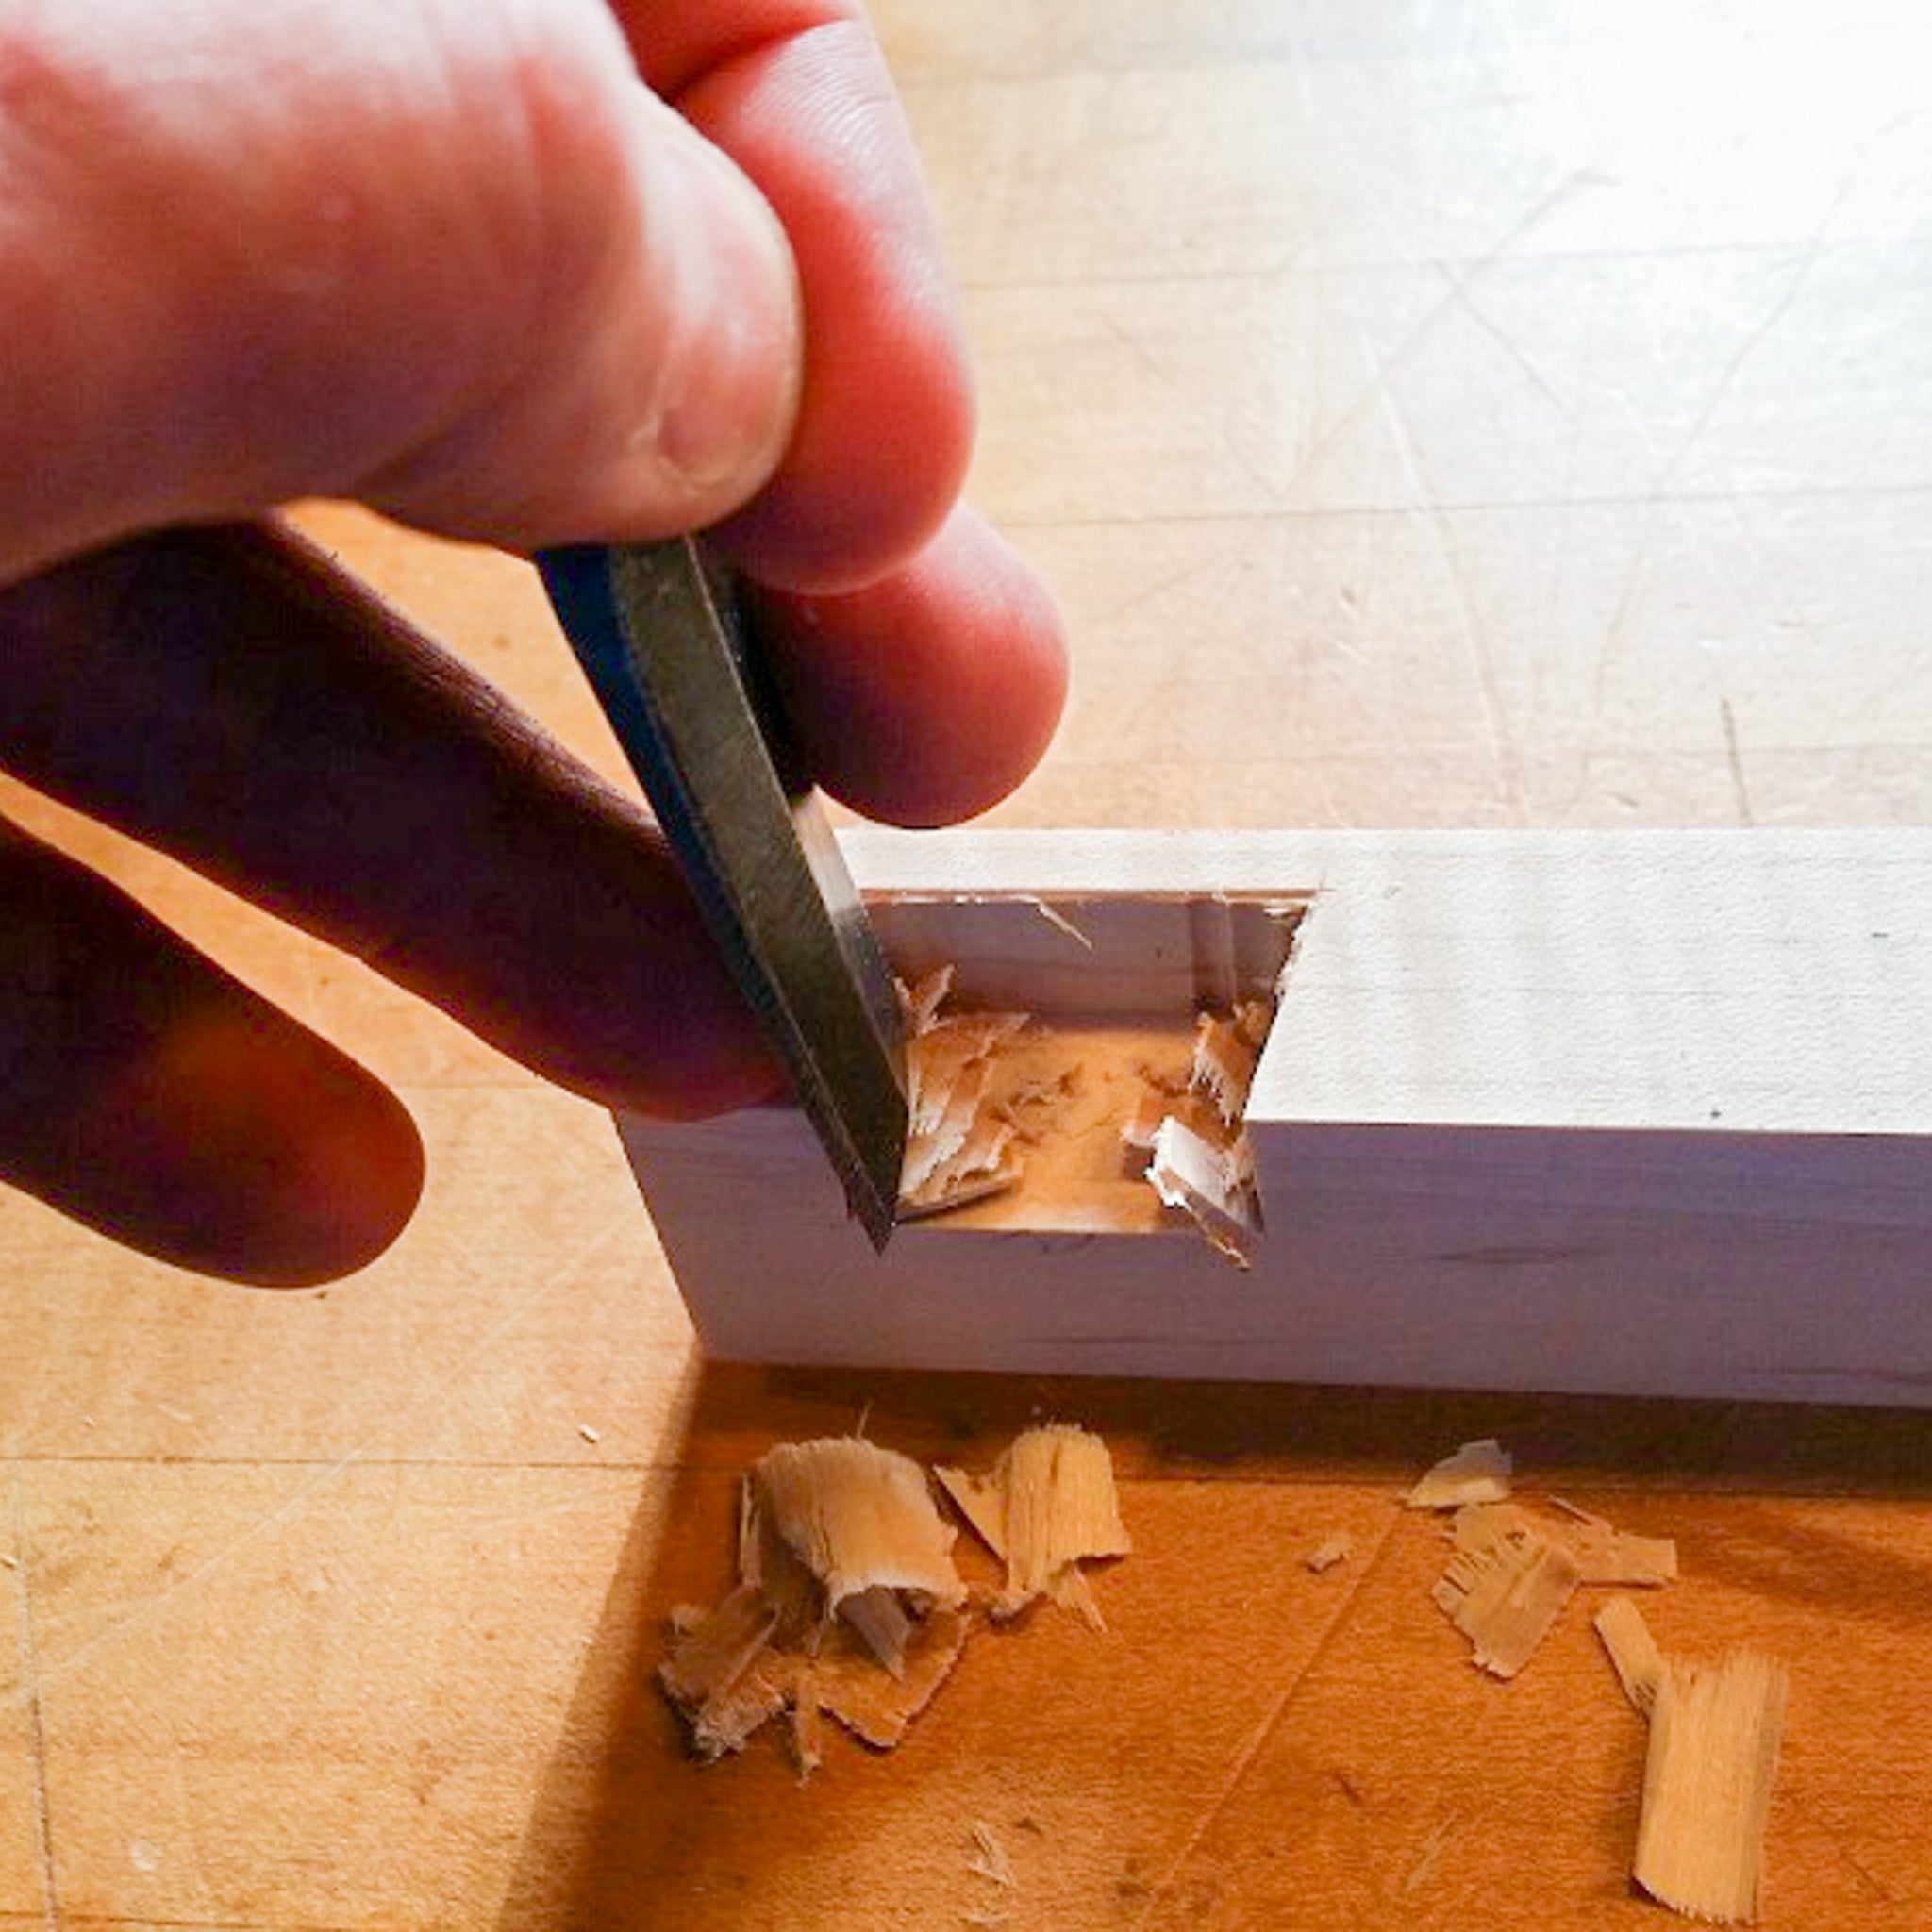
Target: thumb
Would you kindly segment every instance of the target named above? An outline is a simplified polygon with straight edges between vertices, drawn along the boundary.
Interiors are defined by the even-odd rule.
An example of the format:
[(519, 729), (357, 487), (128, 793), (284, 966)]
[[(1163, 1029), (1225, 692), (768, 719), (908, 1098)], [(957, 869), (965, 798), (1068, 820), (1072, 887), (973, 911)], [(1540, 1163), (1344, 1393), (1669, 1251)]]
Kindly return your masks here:
[[(655, 538), (712, 524), (747, 503), (772, 476), (788, 446), (798, 412), (803, 360), (797, 273), (777, 216), (734, 162), (640, 85), (631, 92), (621, 169), (604, 179), (604, 158), (567, 159), (560, 191), (543, 291), (520, 358), (519, 378), (453, 427), (368, 479), (360, 494), (413, 522), (527, 550), (562, 540)], [(571, 234), (588, 191), (595, 211), (588, 234)]]
[(287, 46), (288, 12), (242, 0), (209, 0), (192, 9), (27, 8), (33, 91), (0, 98), (0, 147), (25, 113), (0, 258), (0, 427), (10, 452), (0, 480), (0, 582), (120, 535), (157, 525), (247, 516), (304, 494), (357, 497), (443, 533), (525, 548), (569, 539), (655, 537), (718, 519), (756, 494), (785, 452), (796, 409), (801, 355), (796, 271), (774, 215), (742, 174), (646, 90), (602, 0), (397, 0), (397, 33), (372, 45), (356, 8), (309, 8), (300, 59)]

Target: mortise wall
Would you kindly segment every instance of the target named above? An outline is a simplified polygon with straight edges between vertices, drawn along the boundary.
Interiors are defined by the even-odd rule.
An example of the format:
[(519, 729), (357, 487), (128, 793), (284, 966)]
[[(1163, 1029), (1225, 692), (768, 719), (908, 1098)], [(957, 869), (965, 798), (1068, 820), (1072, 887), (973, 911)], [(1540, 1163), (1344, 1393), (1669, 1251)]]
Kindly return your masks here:
[(884, 949), (902, 978), (910, 980), (947, 963), (956, 968), (955, 996), (966, 1006), (1026, 1010), (1048, 1022), (1122, 1019), (1172, 1023), (1186, 1030), (1202, 1008), (1226, 1008), (1238, 1000), (1272, 999), (1309, 894), (1233, 892), (1066, 894), (1003, 892), (939, 895), (889, 891), (869, 895), (869, 908)]

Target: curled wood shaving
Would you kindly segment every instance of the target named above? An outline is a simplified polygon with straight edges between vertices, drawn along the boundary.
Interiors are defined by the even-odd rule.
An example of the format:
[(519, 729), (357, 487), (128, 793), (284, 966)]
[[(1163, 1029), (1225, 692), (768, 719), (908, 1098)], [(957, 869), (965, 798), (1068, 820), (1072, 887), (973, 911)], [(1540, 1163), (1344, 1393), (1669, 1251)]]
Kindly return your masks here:
[[(670, 1614), (672, 1644), (658, 1675), (688, 1723), (694, 1750), (708, 1759), (740, 1750), (762, 1724), (790, 1711), (791, 1747), (802, 1776), (821, 1763), (822, 1717), (880, 1750), (892, 1747), (955, 1669), (978, 1613), (951, 1560), (956, 1532), (941, 1516), (920, 1465), (859, 1437), (777, 1445), (753, 1467), (740, 1491), (737, 1586), (709, 1611), (680, 1604)], [(1042, 1593), (1100, 1623), (1081, 1562), (1128, 1551), (1105, 1443), (1078, 1427), (1052, 1425), (1017, 1438), (987, 1479), (943, 1471), (947, 1488), (978, 1533), (1008, 1564), (995, 1614), (1008, 1614)]]
[(1073, 1610), (1096, 1628), (1103, 1623), (1081, 1563), (1127, 1554), (1132, 1544), (1120, 1516), (1110, 1459), (1103, 1439), (1074, 1425), (1052, 1424), (1025, 1431), (1007, 1449), (989, 1476), (981, 1477), (955, 1468), (938, 1468), (935, 1476), (981, 1541), (1007, 1564), (1007, 1582), (992, 1607), (995, 1617), (1010, 1617), (1041, 1595)]
[(1752, 1922), (1760, 1910), (1766, 1827), (1787, 1694), (1787, 1675), (1783, 1664), (1751, 1652), (1734, 1652), (1711, 1665), (1669, 1660), (1662, 1671), (1652, 1716), (1633, 1876), (1647, 1893), (1680, 1912), (1722, 1924)]
[(1607, 1600), (1593, 1618), (1593, 1624), (1630, 1704), (1646, 1718), (1653, 1710), (1665, 1667), (1664, 1659), (1635, 1601), (1620, 1594)]
[(1409, 1508), (1425, 1509), (1456, 1508), (1468, 1504), (1499, 1502), (1509, 1496), (1512, 1458), (1495, 1439), (1483, 1439), (1462, 1444), (1453, 1454), (1441, 1459), (1411, 1486), (1404, 1500)]
[(818, 1717), (829, 1716), (864, 1741), (882, 1748), (894, 1744), (951, 1672), (964, 1645), (972, 1618), (950, 1553), (955, 1532), (940, 1518), (922, 1470), (908, 1459), (856, 1437), (777, 1446), (755, 1466), (742, 1491), (739, 1537), (740, 1584), (709, 1613), (675, 1612), (674, 1641), (659, 1680), (691, 1724), (693, 1747), (707, 1758), (740, 1749), (762, 1724), (790, 1707), (793, 1716), (793, 1745), (802, 1774), (819, 1762)]
[(857, 1436), (777, 1445), (755, 1465), (751, 1481), (756, 1517), (770, 1525), (811, 1573), (823, 1591), (826, 1618), (839, 1613), (852, 1600), (885, 1592), (913, 1592), (941, 1607), (956, 1607), (964, 1602), (965, 1590), (950, 1557), (954, 1532), (938, 1514), (921, 1466), (905, 1457)]

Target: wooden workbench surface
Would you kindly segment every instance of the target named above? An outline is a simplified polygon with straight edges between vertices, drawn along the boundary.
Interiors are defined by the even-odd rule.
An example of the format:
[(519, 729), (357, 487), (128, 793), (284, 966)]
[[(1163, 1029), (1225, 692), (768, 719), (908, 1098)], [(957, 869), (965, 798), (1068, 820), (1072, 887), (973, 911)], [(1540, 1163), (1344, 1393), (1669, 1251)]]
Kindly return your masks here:
[[(15, 792), (6, 802), (114, 873), (235, 968), (399, 1084), (425, 1130), (432, 1174), (419, 1221), (379, 1266), (326, 1291), (274, 1296), (204, 1283), (129, 1257), (18, 1197), (0, 1200), (0, 1928), (941, 1928), (999, 1911), (1012, 1932), (1215, 1926), (1625, 1927), (1669, 1923), (1626, 1888), (1643, 1744), (1576, 1607), (1514, 1684), (1484, 1680), (1426, 1595), (1442, 1546), (1393, 1496), (1409, 1473), (1469, 1435), (1500, 1433), (1535, 1486), (1681, 1541), (1684, 1579), (1646, 1606), (1667, 1648), (1757, 1644), (1790, 1661), (1788, 1744), (1771, 1817), (1769, 1924), (1845, 1931), (1932, 1924), (1932, 1424), (1903, 1415), (749, 1371), (701, 1362), (604, 1118), (526, 1078), (412, 1001), (185, 875)], [(1924, 822), (1932, 810), (1932, 75), (1915, 7), (1433, 6), (1404, 0), (890, 0), (880, 22), (930, 168), (982, 358), (985, 422), (974, 494), (1050, 575), (1076, 640), (1076, 696), (1051, 761), (998, 819), (1023, 824), (1579, 824)], [(958, 1677), (891, 1757), (834, 1745), (805, 1790), (767, 1740), (721, 1767), (691, 1765), (651, 1681), (670, 1607), (723, 1588), (739, 1470), (774, 1440), (854, 1426), (971, 1465), (1036, 1412), (1091, 1422), (1115, 1443), (1137, 1555), (1098, 1579), (1106, 1635), (1053, 1611), (970, 1647)], [(608, 769), (613, 756), (525, 569), (325, 509), (309, 525)], [(967, 1871), (974, 1820), (1006, 1846), (1019, 1883), (1005, 1893)], [(1356, 1554), (1319, 1578), (1300, 1559), (1335, 1530)]]

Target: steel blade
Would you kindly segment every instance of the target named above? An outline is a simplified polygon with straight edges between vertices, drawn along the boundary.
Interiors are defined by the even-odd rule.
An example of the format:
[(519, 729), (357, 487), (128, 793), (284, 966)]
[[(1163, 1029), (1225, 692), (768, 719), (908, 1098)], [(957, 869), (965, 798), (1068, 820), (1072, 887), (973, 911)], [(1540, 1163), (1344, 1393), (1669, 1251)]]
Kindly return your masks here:
[(881, 1250), (893, 1225), (907, 1132), (903, 1024), (895, 987), (816, 792), (801, 781), (727, 577), (694, 539), (635, 546), (578, 546), (544, 552), (539, 569), (566, 633), (691, 882), (708, 924), (790, 1074), (796, 1097), (830, 1158), (853, 1211)]

